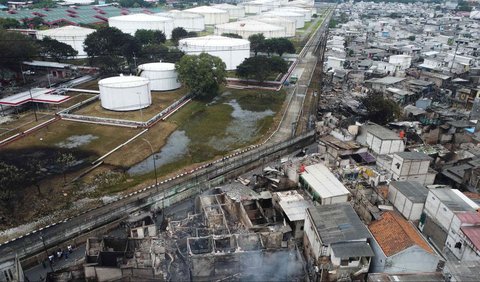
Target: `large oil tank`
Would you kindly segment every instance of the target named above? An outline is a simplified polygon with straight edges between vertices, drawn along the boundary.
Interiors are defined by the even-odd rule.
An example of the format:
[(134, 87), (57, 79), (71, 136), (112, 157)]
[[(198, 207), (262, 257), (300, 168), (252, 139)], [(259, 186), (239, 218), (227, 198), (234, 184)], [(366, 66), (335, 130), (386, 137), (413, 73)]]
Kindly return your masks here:
[(175, 65), (172, 63), (167, 63), (159, 62), (157, 63), (149, 63), (138, 66), (139, 76), (146, 78), (150, 81), (150, 89), (158, 91), (166, 91), (176, 89), (182, 86), (178, 80), (178, 75), (175, 69)]
[(135, 76), (117, 76), (100, 80), (98, 83), (100, 92), (101, 104), (103, 108), (114, 111), (129, 111), (138, 110), (150, 106), (152, 102), (150, 88), (150, 83), (147, 78)]

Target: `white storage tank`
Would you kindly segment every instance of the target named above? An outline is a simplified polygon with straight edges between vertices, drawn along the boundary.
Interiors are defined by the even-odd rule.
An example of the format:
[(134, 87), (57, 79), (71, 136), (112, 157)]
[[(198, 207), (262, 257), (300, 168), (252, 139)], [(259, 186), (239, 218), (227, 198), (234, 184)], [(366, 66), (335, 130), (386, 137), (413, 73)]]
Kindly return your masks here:
[(284, 10), (273, 10), (275, 11), (270, 11), (263, 14), (264, 16), (269, 17), (276, 17), (285, 19), (295, 21), (296, 25), (296, 29), (303, 28), (305, 24), (305, 18), (303, 14), (291, 12)]
[(223, 3), (223, 4), (214, 5), (213, 7), (219, 9), (227, 11), (229, 14), (230, 19), (237, 19), (245, 17), (245, 8), (242, 6)]
[(295, 21), (282, 18), (275, 17), (255, 16), (256, 17), (252, 17), (252, 19), (257, 21), (262, 22), (273, 25), (281, 26), (285, 28), (285, 37), (295, 37), (296, 23)]
[(58, 41), (69, 45), (77, 51), (78, 53), (76, 57), (79, 58), (83, 58), (87, 57), (87, 53), (84, 50), (83, 44), (87, 36), (97, 30), (75, 26), (65, 26), (59, 28), (37, 31), (37, 39), (42, 39), (45, 37), (49, 37)]
[(158, 16), (167, 17), (173, 19), (174, 24), (174, 28), (179, 27), (185, 28), (184, 29), (189, 32), (196, 32), (205, 30), (205, 21), (203, 16), (199, 14), (191, 13), (176, 10), (172, 10), (164, 13), (160, 13), (154, 14)]
[(208, 25), (212, 25), (224, 23), (229, 22), (229, 15), (227, 11), (207, 6), (198, 6), (200, 7), (190, 8), (192, 9), (183, 10), (186, 12), (199, 14), (203, 16), (205, 20), (205, 24)]
[(123, 32), (134, 36), (136, 31), (140, 29), (153, 30), (158, 30), (162, 31), (165, 35), (167, 39), (171, 39), (171, 34), (174, 27), (173, 19), (166, 17), (144, 14), (130, 14), (132, 15), (127, 15), (112, 17), (108, 18), (108, 23), (110, 27), (115, 27)]
[(135, 76), (117, 76), (100, 80), (98, 83), (100, 92), (101, 106), (107, 110), (118, 111), (129, 111), (138, 110), (150, 106), (152, 102), (149, 81), (147, 78)]
[(147, 78), (150, 82), (150, 89), (157, 91), (166, 91), (176, 89), (182, 86), (178, 80), (178, 75), (175, 69), (175, 64), (169, 63), (157, 62), (159, 63), (149, 63), (138, 66), (138, 75), (142, 77)]
[(287, 6), (285, 7), (280, 8), (277, 10), (282, 10), (295, 13), (304, 15), (304, 21), (307, 22), (311, 21), (311, 18), (313, 13), (311, 9), (306, 9), (298, 7), (292, 6)]
[(219, 57), (226, 65), (226, 70), (233, 70), (247, 58), (250, 56), (250, 43), (248, 40), (218, 36), (205, 36), (203, 37), (187, 38), (179, 40), (179, 49), (189, 55), (197, 55), (203, 52), (210, 54), (210, 55)]
[(263, 4), (255, 2), (247, 2), (240, 4), (244, 7), (246, 15), (247, 14), (258, 14), (262, 13)]
[(286, 33), (285, 28), (281, 26), (273, 25), (258, 21), (248, 19), (240, 21), (222, 24), (216, 25), (214, 31), (216, 35), (221, 35), (224, 33), (233, 33), (242, 36), (242, 38), (246, 39), (250, 36), (256, 34), (263, 34), (267, 38), (271, 38), (286, 37)]

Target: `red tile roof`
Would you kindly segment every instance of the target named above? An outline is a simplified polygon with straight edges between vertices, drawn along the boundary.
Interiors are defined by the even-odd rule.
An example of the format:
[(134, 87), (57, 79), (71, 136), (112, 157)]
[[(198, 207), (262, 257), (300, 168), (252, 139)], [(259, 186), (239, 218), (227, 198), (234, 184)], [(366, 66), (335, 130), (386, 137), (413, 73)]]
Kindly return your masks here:
[(382, 218), (369, 224), (369, 229), (387, 257), (392, 256), (412, 246), (418, 246), (430, 253), (434, 253), (432, 249), (429, 245), (417, 231), (413, 225), (407, 221), (400, 215), (396, 212), (392, 211), (388, 211), (382, 214)]

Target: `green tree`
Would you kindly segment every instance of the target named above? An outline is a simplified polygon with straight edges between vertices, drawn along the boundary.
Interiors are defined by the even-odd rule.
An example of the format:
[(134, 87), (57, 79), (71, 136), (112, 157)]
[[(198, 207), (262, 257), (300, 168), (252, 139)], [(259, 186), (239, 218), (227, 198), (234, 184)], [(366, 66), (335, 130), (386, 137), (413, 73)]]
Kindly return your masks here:
[(221, 36), (233, 38), (237, 38), (242, 39), (242, 36), (239, 35), (235, 33), (222, 33)]
[(4, 29), (17, 28), (21, 27), (21, 23), (14, 19), (10, 18), (0, 18), (0, 29)]
[(23, 61), (28, 61), (37, 56), (37, 47), (34, 40), (27, 36), (16, 32), (12, 32), (0, 29), (0, 48), (1, 52), (0, 59), (0, 66), (2, 66), (10, 69), (13, 71), (20, 72), (20, 66)]
[(171, 41), (177, 46), (180, 39), (188, 37), (188, 33), (184, 28), (180, 27), (177, 27), (172, 30)]
[(361, 101), (367, 111), (367, 118), (371, 121), (383, 125), (393, 121), (401, 115), (401, 110), (397, 103), (389, 99), (383, 97), (383, 95), (379, 93), (371, 93), (366, 97), (361, 100)]
[(141, 44), (132, 36), (122, 32), (116, 28), (110, 27), (104, 27), (88, 35), (84, 42), (85, 50), (89, 57), (90, 63), (101, 68), (102, 72), (107, 73), (117, 72), (121, 71), (122, 62), (126, 61), (131, 67), (133, 61), (133, 57), (139, 55), (141, 51)]
[(135, 32), (135, 38), (143, 45), (152, 44), (156, 44), (165, 43), (166, 39), (166, 38), (165, 34), (161, 31), (157, 30), (150, 30), (140, 29)]
[(39, 41), (40, 49), (40, 54), (45, 57), (55, 59), (53, 60), (58, 61), (74, 57), (79, 53), (74, 48), (69, 45), (51, 38), (46, 37)]
[(248, 40), (250, 41), (250, 48), (254, 53), (256, 57), (259, 51), (260, 52), (264, 51), (265, 47), (264, 45), (265, 43), (265, 39), (264, 35), (260, 33), (261, 34), (254, 34), (250, 36), (249, 36)]
[(281, 56), (285, 53), (289, 53), (291, 54), (296, 52), (294, 44), (289, 40), (286, 38), (272, 38), (270, 39), (266, 39), (264, 42), (265, 47), (265, 51), (270, 54), (271, 53), (276, 53), (280, 56)]
[(288, 69), (288, 64), (281, 57), (275, 56), (270, 58), (265, 56), (256, 56), (245, 59), (237, 68), (236, 71), (237, 76), (246, 79), (254, 79), (260, 82), (264, 82), (267, 78), (273, 74), (282, 73), (286, 72)]
[(150, 45), (143, 46), (142, 49), (139, 63), (145, 63), (155, 61), (163, 61), (167, 62), (174, 63), (178, 62), (184, 54), (184, 53), (176, 48), (170, 48), (162, 44), (148, 44)]
[(226, 64), (219, 58), (202, 52), (200, 55), (184, 55), (176, 65), (176, 69), (178, 73), (178, 78), (192, 93), (201, 97), (211, 97), (217, 95), (220, 84), (224, 83), (226, 72)]
[(413, 41), (415, 41), (416, 37), (413, 35), (411, 36), (410, 37), (409, 35), (408, 40)]

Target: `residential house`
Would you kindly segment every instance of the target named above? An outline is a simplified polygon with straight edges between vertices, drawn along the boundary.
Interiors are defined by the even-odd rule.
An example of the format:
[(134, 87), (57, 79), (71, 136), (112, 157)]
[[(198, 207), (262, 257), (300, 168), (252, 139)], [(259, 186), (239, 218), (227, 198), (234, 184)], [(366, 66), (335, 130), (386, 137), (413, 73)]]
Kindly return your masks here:
[(284, 213), (284, 217), (292, 229), (293, 236), (295, 239), (299, 239), (303, 238), (306, 209), (314, 206), (313, 202), (306, 199), (304, 197), (302, 194), (295, 190), (290, 190), (292, 191), (277, 192), (273, 194), (273, 201), (275, 206)]
[(367, 273), (373, 254), (372, 249), (370, 245), (371, 235), (350, 204), (346, 203), (339, 203), (337, 204), (320, 206), (307, 209), (305, 218), (304, 249), (305, 255), (309, 264), (312, 264), (319, 268), (322, 277), (317, 277), (317, 281), (325, 281), (326, 276), (331, 281), (339, 280), (342, 278), (346, 278), (350, 279), (353, 274), (357, 274), (352, 279), (359, 279), (361, 274)]
[(377, 154), (390, 154), (398, 152), (403, 152), (405, 147), (404, 142), (400, 135), (382, 126), (375, 124), (370, 123), (366, 125), (366, 143), (373, 152)]
[(411, 223), (404, 219), (401, 215), (394, 211), (388, 211), (382, 214), (381, 218), (371, 223), (368, 227), (374, 238), (372, 245), (375, 255), (372, 261), (370, 272), (379, 273), (404, 273), (427, 272), (437, 272), (440, 260), (432, 248)]

